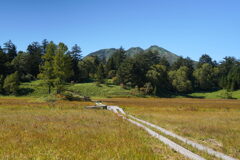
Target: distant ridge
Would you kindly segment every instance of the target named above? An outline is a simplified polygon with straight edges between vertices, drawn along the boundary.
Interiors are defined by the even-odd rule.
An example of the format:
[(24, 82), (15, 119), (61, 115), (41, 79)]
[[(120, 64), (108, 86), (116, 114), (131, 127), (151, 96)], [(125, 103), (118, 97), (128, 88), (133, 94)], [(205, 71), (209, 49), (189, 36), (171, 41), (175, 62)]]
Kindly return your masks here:
[[(151, 46), (147, 49), (145, 50), (139, 47), (133, 47), (127, 50), (126, 51), (126, 55), (130, 56), (134, 56), (135, 55), (143, 52), (150, 51), (158, 53), (160, 57), (164, 57), (168, 60), (170, 64), (173, 64), (180, 56), (177, 55), (163, 48), (156, 45), (152, 45), (154, 46)], [(102, 59), (104, 59), (105, 57), (106, 60), (110, 58), (117, 50), (116, 48), (111, 48), (107, 49), (102, 49), (91, 53), (86, 56), (86, 57), (91, 56), (97, 56)]]

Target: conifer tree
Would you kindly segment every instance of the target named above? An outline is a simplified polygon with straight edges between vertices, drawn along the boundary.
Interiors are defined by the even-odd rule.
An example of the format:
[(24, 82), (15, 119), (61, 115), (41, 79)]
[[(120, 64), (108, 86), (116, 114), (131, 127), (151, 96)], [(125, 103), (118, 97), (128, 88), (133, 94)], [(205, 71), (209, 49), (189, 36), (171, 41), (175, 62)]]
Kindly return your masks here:
[(46, 50), (46, 54), (44, 54), (42, 58), (43, 60), (43, 65), (41, 67), (41, 73), (39, 74), (39, 78), (41, 78), (45, 83), (48, 87), (48, 91), (49, 95), (51, 92), (51, 88), (54, 87), (54, 83), (55, 77), (53, 67), (54, 58), (56, 49), (56, 45), (52, 42), (51, 42), (47, 45)]
[(102, 83), (104, 83), (104, 78), (105, 74), (104, 76), (105, 71), (104, 73), (104, 68), (103, 64), (100, 64), (98, 67), (97, 74), (96, 78), (97, 76), (97, 82)]
[(60, 93), (62, 91), (63, 87), (63, 85), (69, 77), (73, 74), (71, 61), (71, 57), (67, 54), (66, 53), (68, 49), (66, 45), (63, 43), (59, 43), (58, 48), (57, 46), (56, 54), (53, 60), (53, 69), (55, 78), (54, 80), (54, 84), (57, 90), (57, 93)]

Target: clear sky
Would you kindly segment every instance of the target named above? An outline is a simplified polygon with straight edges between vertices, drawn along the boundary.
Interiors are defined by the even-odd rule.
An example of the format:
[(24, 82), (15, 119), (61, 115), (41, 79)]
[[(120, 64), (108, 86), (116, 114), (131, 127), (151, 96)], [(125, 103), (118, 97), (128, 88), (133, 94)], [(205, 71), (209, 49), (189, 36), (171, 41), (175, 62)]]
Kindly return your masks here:
[(34, 41), (41, 41), (45, 38), (53, 41), (57, 43), (61, 41), (70, 46), (77, 44), (82, 48), (84, 54), (104, 48), (109, 48), (122, 46), (126, 49), (133, 47), (139, 46), (143, 48), (147, 48), (151, 45), (158, 45), (184, 57), (189, 56), (196, 61), (202, 54), (207, 53), (214, 59), (219, 60), (226, 56), (234, 56), (240, 59), (240, 0), (0, 0), (0, 13), (1, 17), (0, 24), (0, 43), (1, 45), (8, 40), (12, 40), (17, 46), (19, 50), (26, 50), (27, 45)]

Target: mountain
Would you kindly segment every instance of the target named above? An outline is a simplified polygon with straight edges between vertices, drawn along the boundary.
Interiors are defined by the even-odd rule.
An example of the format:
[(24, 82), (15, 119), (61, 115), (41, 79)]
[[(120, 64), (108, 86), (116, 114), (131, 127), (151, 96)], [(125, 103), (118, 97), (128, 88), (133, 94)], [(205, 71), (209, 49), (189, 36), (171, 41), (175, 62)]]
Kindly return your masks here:
[[(168, 60), (171, 65), (173, 63), (180, 57), (175, 54), (165, 49), (155, 45), (152, 46), (145, 50), (139, 47), (133, 47), (127, 50), (126, 51), (126, 55), (131, 56), (133, 56), (139, 53), (149, 51), (156, 52), (158, 53), (160, 57), (164, 57)], [(92, 53), (89, 54), (85, 57), (92, 56), (97, 56), (102, 59), (106, 58), (107, 59), (117, 51), (117, 49), (113, 48), (109, 48), (111, 49), (102, 49)]]
[(102, 49), (91, 53), (86, 56), (86, 57), (91, 56), (97, 56), (101, 59), (105, 59), (103, 58), (109, 59), (111, 56), (112, 55), (118, 50), (114, 48), (109, 48), (111, 49)]
[(164, 57), (168, 60), (170, 64), (172, 64), (177, 61), (177, 60), (180, 56), (177, 55), (165, 49), (155, 45), (152, 46), (145, 50), (148, 51), (156, 52), (161, 56), (159, 57)]

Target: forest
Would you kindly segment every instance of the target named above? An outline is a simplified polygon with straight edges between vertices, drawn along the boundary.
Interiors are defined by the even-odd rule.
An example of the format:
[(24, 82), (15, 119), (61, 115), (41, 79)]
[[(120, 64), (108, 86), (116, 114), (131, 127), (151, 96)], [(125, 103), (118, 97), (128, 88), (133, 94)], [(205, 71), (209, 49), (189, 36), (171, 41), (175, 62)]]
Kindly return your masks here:
[(180, 57), (171, 65), (165, 57), (160, 57), (158, 53), (150, 51), (141, 51), (133, 56), (126, 55), (126, 51), (121, 47), (112, 55), (108, 59), (95, 56), (87, 56), (83, 57), (81, 53), (81, 48), (77, 45), (72, 46), (70, 49), (63, 43), (56, 44), (52, 41), (47, 41), (45, 38), (41, 43), (37, 42), (33, 42), (27, 46), (27, 51), (17, 51), (17, 46), (10, 41), (4, 43), (0, 50), (0, 94), (5, 95), (18, 95), (19, 87), (20, 83), (33, 81), (39, 79), (43, 81), (44, 85), (48, 87), (48, 94), (52, 93), (52, 88), (57, 93), (61, 93), (64, 89), (65, 84), (72, 83), (94, 82), (98, 85), (103, 84), (110, 79), (114, 84), (119, 85), (126, 89), (136, 89), (146, 95), (158, 95), (162, 93), (169, 92), (176, 94), (187, 93), (191, 93), (197, 91), (212, 91), (220, 89), (224, 89), (228, 91), (232, 91), (240, 89), (240, 62), (237, 58), (227, 56), (218, 62), (214, 60), (207, 54), (201, 55), (198, 61), (194, 61), (188, 57)]

